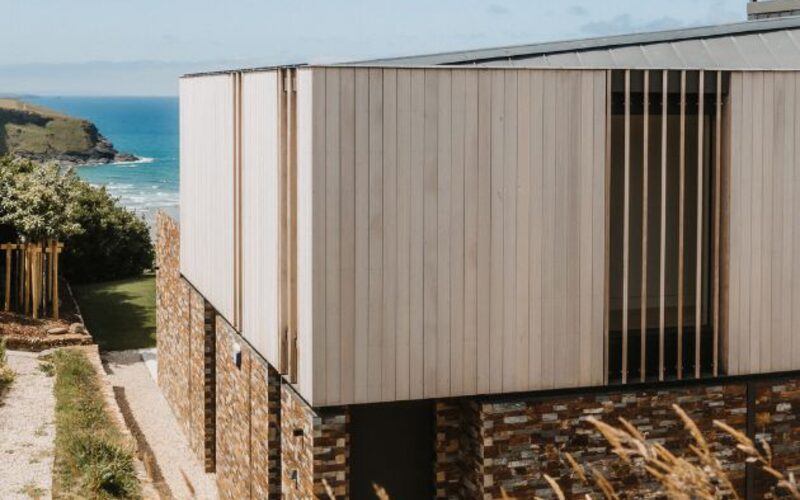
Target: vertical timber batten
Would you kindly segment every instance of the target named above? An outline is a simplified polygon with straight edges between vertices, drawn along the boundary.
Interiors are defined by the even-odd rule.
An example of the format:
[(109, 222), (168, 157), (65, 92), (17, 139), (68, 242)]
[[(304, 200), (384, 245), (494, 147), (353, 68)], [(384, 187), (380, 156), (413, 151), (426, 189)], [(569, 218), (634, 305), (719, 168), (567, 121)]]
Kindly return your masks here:
[(647, 273), (648, 231), (648, 201), (649, 179), (649, 113), (650, 71), (644, 71), (644, 79), (643, 128), (642, 189), (642, 262), (641, 293), (640, 353), (640, 381), (644, 383), (646, 376), (646, 345), (647, 323), (647, 291), (648, 277)]
[(680, 74), (680, 114), (679, 147), (679, 182), (678, 261), (678, 274), (677, 347), (677, 379), (683, 379), (683, 352), (684, 292), (684, 269), (685, 239), (684, 235), (685, 227), (685, 162), (686, 140), (685, 134), (686, 116), (686, 70), (682, 70)]
[(714, 250), (713, 277), (713, 343), (712, 374), (716, 377), (719, 373), (719, 342), (720, 320), (720, 288), (721, 284), (720, 273), (720, 263), (722, 250), (720, 245), (721, 239), (721, 191), (721, 179), (722, 147), (721, 143), (722, 113), (722, 72), (717, 70), (716, 75), (715, 110), (715, 136), (714, 145), (715, 149), (714, 158), (714, 218), (713, 224), (714, 230), (714, 241), (713, 246)]
[(630, 221), (630, 155), (631, 149), (630, 124), (631, 106), (630, 83), (630, 70), (625, 70), (624, 77), (624, 184), (623, 245), (622, 322), (622, 371), (621, 375), (623, 384), (627, 383), (628, 369), (628, 325), (629, 287)]
[(659, 257), (659, 380), (664, 381), (665, 361), (665, 294), (666, 243), (667, 181), (667, 150), (668, 100), (668, 70), (662, 70), (662, 111), (661, 134), (661, 191)]
[(611, 232), (610, 213), (611, 209), (609, 203), (611, 180), (611, 147), (612, 125), (612, 100), (613, 96), (612, 79), (612, 71), (605, 71), (606, 93), (605, 120), (606, 132), (605, 141), (604, 194), (606, 202), (604, 212), (604, 273), (603, 300), (604, 319), (603, 332), (604, 344), (603, 349), (604, 353), (603, 378), (604, 384), (608, 384), (609, 380), (610, 316), (609, 312), (610, 306), (610, 248)]
[(704, 171), (703, 167), (704, 161), (704, 105), (705, 83), (705, 73), (702, 69), (699, 73), (698, 94), (698, 122), (697, 155), (697, 187), (696, 256), (695, 308), (695, 377), (700, 379), (701, 371), (701, 341), (702, 325), (701, 321), (702, 315), (702, 264), (703, 242), (703, 179)]

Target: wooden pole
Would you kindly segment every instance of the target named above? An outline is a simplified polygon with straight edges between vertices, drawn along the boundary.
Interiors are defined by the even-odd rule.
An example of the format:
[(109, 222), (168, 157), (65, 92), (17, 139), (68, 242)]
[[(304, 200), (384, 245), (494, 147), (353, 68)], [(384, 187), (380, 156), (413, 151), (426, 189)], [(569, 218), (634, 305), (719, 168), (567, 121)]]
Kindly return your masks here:
[(38, 319), (39, 315), (39, 295), (41, 282), (40, 263), (40, 246), (37, 244), (32, 244), (31, 247), (31, 297), (31, 306), (33, 319)]
[[(609, 350), (610, 328), (610, 289), (609, 285), (610, 267), (610, 229), (611, 225), (610, 208), (610, 203), (606, 202), (604, 214), (604, 282), (603, 286), (604, 310), (603, 324), (604, 334), (603, 340), (604, 344), (603, 349), (604, 356), (603, 375), (604, 384), (609, 384)], [(612, 71), (608, 70), (606, 74), (606, 117), (604, 183), (604, 199), (609, 200), (611, 188), (611, 150), (612, 128), (612, 100), (613, 96), (612, 79)]]
[(24, 244), (17, 244), (17, 280), (18, 278), (17, 289), (18, 301), (16, 309), (24, 313), (24, 297), (25, 289), (24, 285), (25, 281), (25, 261)]
[(58, 320), (60, 316), (59, 302), (59, 281), (58, 277), (59, 267), (59, 255), (62, 251), (63, 245), (62, 243), (56, 243), (54, 248), (55, 250), (53, 257), (54, 257), (53, 270), (53, 318)]
[(659, 258), (659, 380), (664, 381), (664, 363), (665, 317), (665, 287), (666, 235), (666, 214), (667, 208), (666, 204), (667, 188), (667, 136), (668, 114), (668, 70), (663, 70), (662, 75), (662, 116), (661, 139), (661, 189), (660, 238), (659, 243), (660, 247)]
[(278, 72), (279, 123), (278, 132), (279, 155), (278, 162), (280, 175), (279, 204), (280, 221), (279, 236), (280, 271), (279, 302), (280, 360), (279, 371), (285, 375), (289, 370), (290, 347), (289, 294), (289, 245), (288, 241), (289, 223), (289, 210), (287, 189), (289, 184), (288, 163), (289, 150), (288, 131), (289, 116), (287, 70), (281, 68)]
[(630, 194), (630, 114), (631, 110), (630, 93), (630, 70), (625, 70), (624, 107), (624, 201), (623, 228), (623, 281), (622, 314), (622, 384), (627, 383), (628, 367), (628, 306), (629, 284), (629, 244)]
[(13, 244), (5, 244), (1, 246), (5, 251), (5, 283), (4, 306), (4, 312), (10, 312), (11, 300), (11, 268), (12, 252)]
[(701, 358), (700, 354), (701, 344), (702, 290), (702, 269), (703, 203), (703, 176), (704, 102), (704, 95), (705, 73), (701, 69), (699, 73), (698, 94), (698, 129), (697, 162), (697, 185), (696, 258), (695, 289), (695, 377), (700, 379), (701, 371)]
[(297, 138), (296, 130), (297, 126), (297, 90), (295, 84), (296, 70), (290, 68), (288, 72), (289, 78), (289, 87), (288, 100), (289, 104), (288, 115), (289, 131), (288, 129), (289, 142), (288, 146), (289, 156), (288, 194), (289, 208), (288, 234), (289, 260), (289, 319), (291, 327), (290, 332), (290, 364), (289, 377), (291, 382), (296, 383), (298, 359), (297, 346), (297, 224)]
[(684, 222), (685, 200), (685, 132), (686, 110), (686, 70), (681, 70), (681, 77), (680, 100), (680, 120), (679, 175), (679, 226), (678, 249), (678, 301), (677, 342), (677, 378), (682, 380), (683, 372), (683, 345), (684, 295), (683, 291), (684, 283)]
[(25, 243), (25, 284), (24, 301), (25, 303), (24, 314), (31, 314), (31, 305), (30, 301), (32, 280), (31, 281), (32, 269), (32, 251), (30, 243)]
[(646, 376), (646, 343), (647, 321), (647, 270), (648, 234), (648, 215), (649, 153), (649, 102), (650, 72), (645, 69), (644, 77), (643, 135), (643, 156), (642, 207), (642, 262), (641, 295), (640, 355), (640, 381), (644, 383)]
[(716, 105), (715, 138), (714, 203), (714, 264), (713, 305), (713, 357), (712, 362), (713, 376), (718, 376), (719, 338), (720, 279), (720, 256), (721, 252), (720, 241), (721, 207), (721, 133), (722, 111), (722, 72), (717, 70), (716, 81)]

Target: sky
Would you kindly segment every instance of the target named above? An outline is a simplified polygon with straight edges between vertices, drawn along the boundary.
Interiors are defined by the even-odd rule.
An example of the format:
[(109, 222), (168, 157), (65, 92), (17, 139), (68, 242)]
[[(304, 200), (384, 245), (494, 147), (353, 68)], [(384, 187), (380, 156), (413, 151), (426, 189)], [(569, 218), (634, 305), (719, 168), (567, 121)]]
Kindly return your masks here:
[(744, 21), (747, 0), (281, 0), (0, 0), (0, 95), (16, 94), (108, 96), (176, 96), (178, 76), (188, 72), (306, 62), (324, 63), (530, 43)]

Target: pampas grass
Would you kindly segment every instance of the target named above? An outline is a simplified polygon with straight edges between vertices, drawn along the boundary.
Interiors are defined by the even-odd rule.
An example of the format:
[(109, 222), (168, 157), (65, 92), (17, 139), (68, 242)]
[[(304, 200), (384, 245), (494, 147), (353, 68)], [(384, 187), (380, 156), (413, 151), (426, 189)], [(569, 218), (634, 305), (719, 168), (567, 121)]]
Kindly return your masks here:
[[(640, 468), (660, 485), (660, 490), (651, 493), (679, 500), (718, 500), (725, 499), (738, 500), (740, 497), (721, 462), (717, 457), (695, 422), (679, 405), (672, 405), (673, 409), (683, 423), (684, 429), (692, 438), (687, 457), (675, 455), (660, 444), (649, 442), (641, 432), (627, 420), (620, 417), (618, 427), (592, 417), (586, 419), (605, 438), (614, 454), (623, 462), (632, 468)], [(800, 500), (800, 489), (793, 473), (785, 474), (774, 468), (772, 450), (766, 439), (759, 439), (760, 448), (745, 434), (722, 421), (714, 420), (712, 426), (733, 438), (736, 443), (736, 448), (744, 454), (746, 462), (755, 464), (776, 480), (776, 486), (790, 498)], [(620, 496), (600, 470), (591, 465), (582, 465), (569, 453), (563, 451), (562, 456), (569, 465), (578, 481), (601, 492), (603, 498), (610, 500), (619, 500)], [(542, 475), (557, 499), (565, 500), (567, 496), (556, 480), (546, 474)], [(390, 500), (384, 488), (374, 484), (375, 495), (381, 500)], [(322, 480), (329, 498), (335, 498), (327, 481)], [(506, 500), (514, 499), (505, 490), (501, 489), (501, 499)], [(584, 498), (588, 500), (595, 498), (587, 493)]]

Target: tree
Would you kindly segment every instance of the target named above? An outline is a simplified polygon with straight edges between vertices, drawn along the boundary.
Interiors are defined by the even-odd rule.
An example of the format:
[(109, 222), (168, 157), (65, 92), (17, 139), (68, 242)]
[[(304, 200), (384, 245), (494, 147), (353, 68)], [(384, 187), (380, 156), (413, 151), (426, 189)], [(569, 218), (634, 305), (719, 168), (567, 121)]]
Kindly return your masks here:
[(54, 164), (39, 164), (33, 161), (2, 157), (0, 161), (0, 239), (7, 241), (20, 237), (30, 242), (57, 240), (64, 242), (63, 265), (64, 274), (73, 281), (82, 282), (118, 279), (135, 276), (152, 266), (154, 253), (148, 227), (143, 219), (124, 207), (103, 188), (96, 188), (81, 180), (71, 168), (64, 169)]
[(70, 191), (77, 179), (71, 170), (61, 171), (57, 165), (43, 165), (38, 168), (31, 168), (31, 162), (22, 161), (16, 162), (5, 159), (0, 167), (0, 223), (13, 227), (17, 233), (28, 241), (62, 240), (81, 231), (81, 227), (73, 220), (76, 206)]

